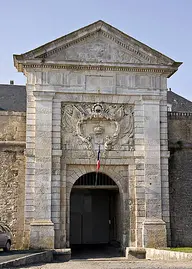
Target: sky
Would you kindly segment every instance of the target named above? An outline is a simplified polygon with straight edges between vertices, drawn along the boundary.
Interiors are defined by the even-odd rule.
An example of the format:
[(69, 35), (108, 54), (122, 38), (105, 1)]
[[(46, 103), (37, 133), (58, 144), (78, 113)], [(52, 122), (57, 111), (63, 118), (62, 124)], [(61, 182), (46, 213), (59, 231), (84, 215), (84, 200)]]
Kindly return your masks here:
[(14, 80), (15, 84), (21, 85), (26, 83), (26, 78), (22, 73), (18, 73), (13, 64), (13, 54), (21, 54), (26, 52), (96, 21), (102, 20), (158, 51), (179, 62), (183, 62), (178, 71), (168, 80), (168, 88), (192, 101), (192, 89), (191, 85), (192, 71), (191, 65), (192, 61), (192, 0), (32, 0), (0, 0), (0, 84), (9, 84), (10, 80)]

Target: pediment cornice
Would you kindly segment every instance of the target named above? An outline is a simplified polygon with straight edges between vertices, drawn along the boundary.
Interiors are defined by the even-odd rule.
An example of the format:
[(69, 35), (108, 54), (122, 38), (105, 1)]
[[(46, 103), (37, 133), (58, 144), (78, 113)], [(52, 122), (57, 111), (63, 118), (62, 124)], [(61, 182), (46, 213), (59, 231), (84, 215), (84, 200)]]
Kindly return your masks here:
[[(106, 68), (111, 69), (128, 68), (141, 69), (140, 65), (146, 64), (145, 69), (163, 69), (166, 65), (166, 70), (170, 69), (170, 73), (169, 76), (175, 72), (181, 64), (158, 52), (118, 30), (102, 21), (97, 22), (85, 27), (65, 36), (48, 43), (36, 49), (20, 55), (14, 55), (14, 63), (18, 71), (23, 71), (25, 67), (34, 66), (38, 68), (40, 63), (45, 68), (73, 68), (78, 69), (93, 68), (101, 70)], [(121, 67), (119, 66), (121, 62), (121, 57), (118, 58), (118, 62), (112, 62), (102, 61), (102, 64), (97, 62), (91, 61), (91, 66), (88, 58), (87, 64), (84, 64), (85, 60), (80, 61), (74, 64), (70, 59), (68, 63), (63, 63), (63, 59), (58, 58), (59, 53), (61, 54), (71, 48), (78, 48), (78, 45), (84, 44), (97, 37), (103, 38), (107, 42), (112, 42), (120, 51), (120, 52), (126, 56)], [(134, 67), (126, 65), (133, 64), (134, 62)], [(129, 62), (129, 54), (131, 58)]]
[(47, 63), (43, 63), (40, 61), (36, 62), (32, 61), (27, 61), (24, 63), (19, 65), (18, 67), (18, 71), (22, 72), (27, 73), (27, 71), (31, 69), (39, 71), (44, 72), (52, 70), (59, 70), (63, 69), (72, 70), (83, 70), (108, 71), (127, 72), (148, 73), (152, 73), (169, 77), (178, 69), (178, 66), (173, 67), (169, 66), (146, 65), (135, 65), (129, 64), (125, 65), (121, 64), (99, 64), (95, 63), (89, 64), (69, 63), (65, 62), (59, 63), (55, 63), (51, 61), (45, 62)]

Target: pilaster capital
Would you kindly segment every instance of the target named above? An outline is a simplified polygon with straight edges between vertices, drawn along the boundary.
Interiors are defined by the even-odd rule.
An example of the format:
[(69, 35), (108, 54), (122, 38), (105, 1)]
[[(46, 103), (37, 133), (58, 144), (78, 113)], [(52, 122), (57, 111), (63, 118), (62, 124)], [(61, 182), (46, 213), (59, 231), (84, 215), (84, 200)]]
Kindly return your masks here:
[(158, 95), (156, 96), (142, 96), (142, 100), (143, 104), (152, 104), (156, 105), (160, 103), (161, 98), (162, 97)]
[(54, 226), (53, 222), (51, 220), (47, 219), (34, 219), (30, 224), (30, 226)]
[(55, 94), (55, 92), (39, 91), (33, 91), (33, 95), (35, 96), (36, 101), (52, 101)]
[(164, 219), (158, 218), (146, 218), (144, 222), (142, 223), (145, 225), (166, 225), (165, 221), (162, 220)]

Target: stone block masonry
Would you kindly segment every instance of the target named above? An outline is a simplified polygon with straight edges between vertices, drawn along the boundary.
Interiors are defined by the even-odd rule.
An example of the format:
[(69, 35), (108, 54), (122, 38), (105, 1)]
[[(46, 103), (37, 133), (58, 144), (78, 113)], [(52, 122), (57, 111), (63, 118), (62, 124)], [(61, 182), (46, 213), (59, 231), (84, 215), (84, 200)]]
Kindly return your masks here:
[(25, 113), (15, 112), (8, 112), (0, 111), (0, 158), (1, 162), (0, 169), (0, 221), (2, 221), (9, 225), (13, 234), (13, 240), (12, 247), (20, 250), (23, 246), (24, 226), (24, 208), (25, 186), (25, 159), (24, 155), (25, 145), (25, 130), (26, 126), (25, 119)]
[(168, 124), (169, 146), (170, 151), (169, 168), (169, 180), (170, 202), (171, 230), (171, 236), (172, 246), (191, 246), (192, 238), (192, 197), (191, 193), (192, 187), (192, 182), (191, 178), (192, 172), (192, 113), (180, 113), (170, 112), (168, 115)]

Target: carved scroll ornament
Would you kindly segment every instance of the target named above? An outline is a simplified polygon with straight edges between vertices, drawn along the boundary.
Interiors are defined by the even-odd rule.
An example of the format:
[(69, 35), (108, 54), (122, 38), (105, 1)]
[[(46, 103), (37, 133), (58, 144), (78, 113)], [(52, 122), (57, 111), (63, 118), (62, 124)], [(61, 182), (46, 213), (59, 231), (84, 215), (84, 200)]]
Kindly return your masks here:
[(132, 106), (128, 105), (113, 105), (100, 103), (90, 104), (85, 103), (83, 104), (64, 104), (62, 108), (62, 119), (63, 129), (65, 134), (67, 133), (78, 137), (77, 146), (80, 140), (82, 144), (86, 145), (86, 148), (94, 153), (96, 144), (102, 144), (105, 152), (111, 150), (115, 147), (120, 150), (122, 146), (127, 146), (128, 150), (133, 150), (133, 110)]

